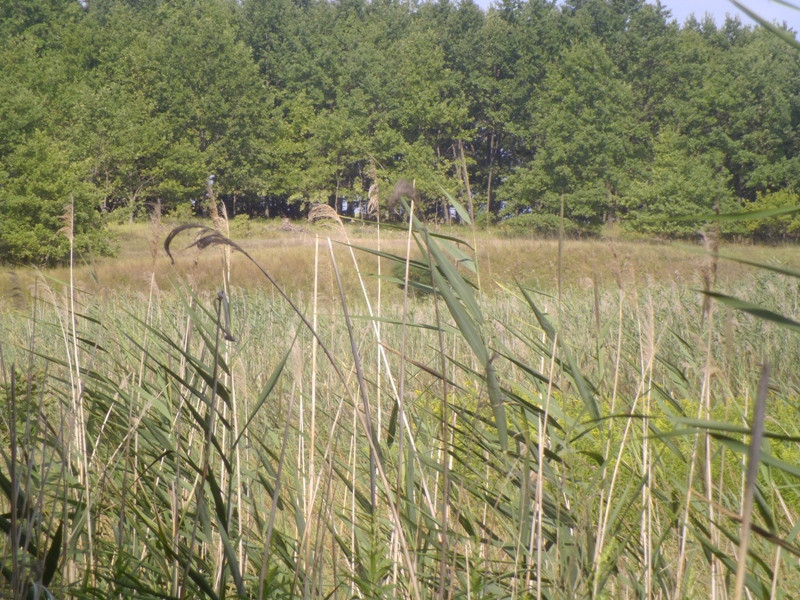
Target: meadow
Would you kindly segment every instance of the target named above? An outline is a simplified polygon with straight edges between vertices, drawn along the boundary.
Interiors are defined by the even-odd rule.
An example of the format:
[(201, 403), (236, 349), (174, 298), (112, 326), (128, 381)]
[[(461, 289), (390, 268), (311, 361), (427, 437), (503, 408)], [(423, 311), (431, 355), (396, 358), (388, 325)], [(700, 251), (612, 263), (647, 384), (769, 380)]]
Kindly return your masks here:
[(46, 271), (13, 270), (0, 277), (0, 427), (1, 597), (140, 598), (789, 598), (800, 588), (800, 462), (797, 248), (723, 244), (718, 254), (703, 246), (615, 239), (571, 240), (510, 239), (462, 227), (436, 229), (417, 223), (393, 229), (331, 218), (309, 224), (240, 220), (176, 232), (169, 222), (118, 226), (119, 256)]

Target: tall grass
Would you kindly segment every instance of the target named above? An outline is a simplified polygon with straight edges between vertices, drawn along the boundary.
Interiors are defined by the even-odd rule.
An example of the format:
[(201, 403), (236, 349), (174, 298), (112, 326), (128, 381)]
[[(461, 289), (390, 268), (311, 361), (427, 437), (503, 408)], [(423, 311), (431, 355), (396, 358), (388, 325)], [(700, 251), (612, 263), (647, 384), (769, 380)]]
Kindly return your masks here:
[[(190, 284), (195, 251), (175, 252), (185, 228), (170, 233), (172, 292), (161, 292), (152, 260), (150, 301), (126, 291), (98, 300), (72, 284), (39, 277), (29, 306), (9, 301), (0, 325), (2, 423), (0, 593), (2, 597), (269, 598), (418, 598), (729, 597), (790, 597), (798, 586), (800, 483), (796, 358), (800, 353), (796, 322), (798, 279), (791, 269), (757, 270), (716, 293), (715, 318), (704, 316), (703, 293), (679, 282), (627, 278), (624, 258), (609, 259), (612, 284), (537, 289), (508, 277), (496, 289), (479, 292), (474, 248), (447, 235), (438, 235), (412, 219), (402, 230), (410, 246), (396, 252), (348, 242), (340, 225), (322, 233), (307, 293), (287, 293), (254, 254), (218, 231), (202, 230), (195, 243), (202, 254), (230, 251), (250, 266), (220, 254), (218, 285)], [(426, 296), (380, 294), (365, 281), (379, 260), (403, 265), (406, 292), (411, 255)], [(363, 283), (354, 288), (339, 283), (348, 275)], [(570, 269), (570, 246), (563, 247), (565, 271)]]

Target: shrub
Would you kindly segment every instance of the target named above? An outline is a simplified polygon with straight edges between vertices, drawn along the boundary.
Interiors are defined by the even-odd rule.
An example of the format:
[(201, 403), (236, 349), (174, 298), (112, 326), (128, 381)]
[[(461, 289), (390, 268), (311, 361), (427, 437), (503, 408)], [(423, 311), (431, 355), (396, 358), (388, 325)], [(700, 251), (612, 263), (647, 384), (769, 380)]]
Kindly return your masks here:
[[(795, 213), (771, 218), (749, 220), (746, 225), (747, 233), (751, 234), (756, 240), (773, 242), (782, 241), (797, 241), (800, 237), (800, 215)], [(783, 190), (765, 194), (758, 194), (756, 201), (748, 206), (748, 210), (758, 211), (800, 206), (800, 195), (788, 190)]]
[(251, 233), (252, 225), (250, 218), (247, 214), (239, 214), (229, 221), (230, 232), (232, 236), (241, 237), (246, 237)]
[[(509, 237), (559, 237), (562, 225), (562, 220), (558, 215), (550, 214), (527, 213), (505, 219), (500, 226), (500, 233)], [(589, 226), (584, 226), (574, 221), (564, 218), (563, 223), (563, 229), (565, 237), (576, 238), (596, 235), (596, 229)]]
[(175, 207), (170, 210), (167, 216), (169, 220), (178, 223), (187, 223), (193, 221), (195, 218), (194, 210), (190, 202), (183, 202), (175, 205)]

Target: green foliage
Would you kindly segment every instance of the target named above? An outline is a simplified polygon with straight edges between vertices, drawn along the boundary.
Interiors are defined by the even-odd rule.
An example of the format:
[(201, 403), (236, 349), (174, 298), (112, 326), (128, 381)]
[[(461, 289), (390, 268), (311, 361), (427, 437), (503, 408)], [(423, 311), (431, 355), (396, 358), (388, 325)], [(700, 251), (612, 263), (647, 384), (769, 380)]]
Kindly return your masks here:
[[(758, 240), (776, 242), (795, 241), (800, 238), (800, 217), (796, 214), (776, 217), (769, 219), (748, 221), (746, 227), (747, 231)], [(748, 210), (754, 211), (776, 209), (800, 206), (800, 195), (786, 190), (773, 193), (759, 194), (755, 202), (748, 204)]]
[(724, 213), (736, 211), (738, 205), (728, 185), (730, 174), (722, 163), (722, 156), (720, 152), (706, 153), (694, 149), (692, 140), (672, 130), (666, 129), (659, 134), (654, 147), (655, 157), (647, 179), (632, 185), (630, 199), (629, 216), (625, 224), (635, 230), (662, 235), (696, 235), (702, 222), (692, 218), (699, 215), (709, 215), (717, 211)]
[[(408, 267), (408, 285), (410, 293), (414, 296), (427, 296), (433, 291), (430, 271), (427, 266), (419, 264), (416, 261)], [(395, 262), (392, 267), (391, 273), (393, 278), (398, 286), (402, 288), (405, 287), (406, 273), (406, 266), (405, 262)]]
[(537, 151), (532, 161), (518, 170), (502, 190), (508, 195), (506, 211), (518, 211), (526, 206), (558, 213), (561, 194), (567, 194), (566, 215), (597, 224), (617, 215), (617, 203), (637, 165), (637, 153), (641, 153), (643, 133), (636, 118), (633, 101), (632, 86), (626, 82), (601, 44), (593, 39), (585, 44), (577, 44), (564, 53), (550, 69), (543, 85), (545, 91), (536, 98), (534, 111), (536, 115), (531, 134)]
[(103, 231), (97, 190), (85, 180), (86, 163), (72, 159), (69, 146), (38, 132), (28, 142), (18, 145), (6, 159), (5, 166), (8, 170), (0, 182), (0, 255), (3, 261), (14, 264), (54, 265), (70, 258), (70, 236), (74, 236), (74, 250), (80, 254), (108, 254), (111, 250), (108, 237)]
[[(448, 219), (448, 195), (472, 204), (481, 224), (528, 212), (558, 214), (563, 196), (566, 217), (585, 228), (621, 222), (643, 234), (689, 236), (702, 225), (682, 215), (753, 202), (765, 194), (800, 188), (800, 65), (795, 48), (765, 29), (747, 27), (732, 19), (719, 28), (710, 20), (674, 23), (667, 9), (640, 1), (502, 2), (484, 11), (471, 2), (425, 1), (409, 6), (399, 2), (258, 0), (163, 1), (96, 0), (84, 3), (68, 0), (22, 1), (0, 11), (0, 178), (10, 186), (21, 170), (35, 173), (44, 154), (27, 150), (42, 135), (68, 154), (71, 173), (51, 177), (80, 184), (76, 196), (91, 195), (100, 211), (118, 211), (116, 221), (142, 218), (157, 203), (166, 210), (204, 197), (207, 176), (216, 174), (215, 192), (233, 214), (300, 217), (315, 202), (352, 207), (367, 200), (371, 188), (385, 202), (399, 179), (417, 180), (420, 212), (427, 219)], [(23, 231), (44, 227), (30, 238), (42, 241), (53, 224), (8, 224), (3, 247), (15, 247), (13, 259), (45, 263), (64, 255), (47, 242), (38, 253)]]
[(230, 235), (233, 237), (247, 237), (252, 235), (252, 225), (250, 218), (247, 214), (241, 214), (229, 221)]
[(575, 238), (596, 235), (596, 228), (585, 227), (569, 219), (562, 219), (558, 214), (536, 213), (529, 213), (507, 218), (502, 221), (499, 228), (502, 235), (510, 237), (533, 237), (556, 238), (563, 232), (567, 238)]

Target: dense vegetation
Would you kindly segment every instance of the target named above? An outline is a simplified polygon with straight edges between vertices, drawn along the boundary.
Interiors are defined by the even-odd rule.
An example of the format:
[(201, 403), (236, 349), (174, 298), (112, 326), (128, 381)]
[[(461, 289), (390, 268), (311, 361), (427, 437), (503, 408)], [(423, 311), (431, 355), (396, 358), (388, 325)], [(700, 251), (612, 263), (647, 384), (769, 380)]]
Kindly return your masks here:
[[(104, 252), (103, 212), (131, 219), (158, 202), (168, 211), (192, 212), (205, 195), (208, 174), (216, 175), (215, 190), (231, 214), (301, 215), (315, 202), (325, 202), (350, 215), (372, 194), (387, 200), (398, 178), (415, 180), (428, 217), (450, 218), (443, 189), (473, 208), (481, 222), (522, 214), (526, 226), (547, 232), (562, 209), (576, 230), (589, 230), (614, 220), (635, 231), (671, 235), (692, 234), (698, 223), (675, 218), (753, 206), (796, 204), (800, 175), (800, 65), (795, 48), (768, 32), (730, 20), (718, 28), (711, 20), (676, 23), (667, 10), (638, 0), (502, 1), (484, 13), (473, 2), (234, 0), (17, 0), (0, 9), (0, 258), (15, 263), (55, 263), (68, 256), (69, 241), (53, 233), (63, 226), (64, 205), (71, 204), (76, 249)], [(789, 218), (777, 225), (730, 232), (782, 238), (797, 236), (798, 224)]]
[[(372, 226), (343, 227), (331, 210), (330, 246), (314, 234), (285, 233), (303, 239), (292, 266), (280, 249), (289, 236), (263, 252), (206, 228), (197, 249), (181, 251), (189, 232), (167, 237), (176, 266), (142, 243), (144, 293), (109, 284), (119, 275), (88, 264), (85, 289), (36, 274), (34, 286), (12, 276), (10, 293), (0, 295), (0, 596), (4, 598), (223, 599), (792, 598), (800, 587), (800, 419), (798, 419), (800, 324), (796, 322), (800, 272), (781, 265), (791, 251), (769, 252), (771, 264), (759, 270), (663, 244), (505, 241), (501, 260), (434, 234), (417, 221), (411, 236), (388, 233), (383, 224), (379, 242)], [(559, 273), (538, 291), (506, 277), (489, 286), (490, 272), (498, 273), (534, 244)], [(687, 281), (702, 281), (722, 304), (705, 302)], [(353, 241), (367, 251), (352, 252), (346, 242), (358, 227), (371, 233)], [(153, 222), (152, 241), (161, 248), (168, 231)], [(102, 260), (119, 272), (135, 258)], [(360, 279), (382, 271), (392, 284)], [(270, 281), (298, 285), (285, 296)], [(414, 289), (396, 288), (411, 271)], [(753, 248), (725, 250), (755, 258)], [(586, 281), (585, 263), (600, 274)], [(79, 268), (64, 278), (78, 282)]]
[[(0, 280), (0, 598), (317, 598), (480, 599), (531, 598), (790, 598), (800, 586), (800, 435), (797, 378), (799, 270), (783, 263), (791, 250), (718, 249), (724, 233), (788, 240), (800, 231), (798, 212), (800, 67), (792, 45), (760, 29), (691, 21), (680, 27), (663, 10), (635, 0), (503, 3), (484, 13), (472, 4), (221, 0), (22, 0), (0, 5), (0, 261), (68, 265), (58, 270), (12, 269)], [(794, 206), (775, 220), (730, 214), (706, 229), (709, 253), (670, 245), (563, 239), (610, 224), (650, 235), (693, 236), (710, 212)], [(114, 259), (78, 260), (109, 251), (108, 221), (133, 221), (150, 216), (150, 239)], [(340, 216), (375, 198), (387, 219), (399, 207), (397, 189), (419, 204), (400, 226), (369, 220), (345, 225)], [(499, 218), (508, 232), (560, 232), (558, 242), (497, 240), (473, 227)], [(448, 219), (450, 203), (471, 229), (471, 245), (417, 217)], [(255, 224), (247, 215), (301, 215), (316, 203), (308, 226)], [(208, 209), (212, 227), (162, 224), (162, 209), (173, 224)], [(145, 224), (116, 225), (130, 243)]]

